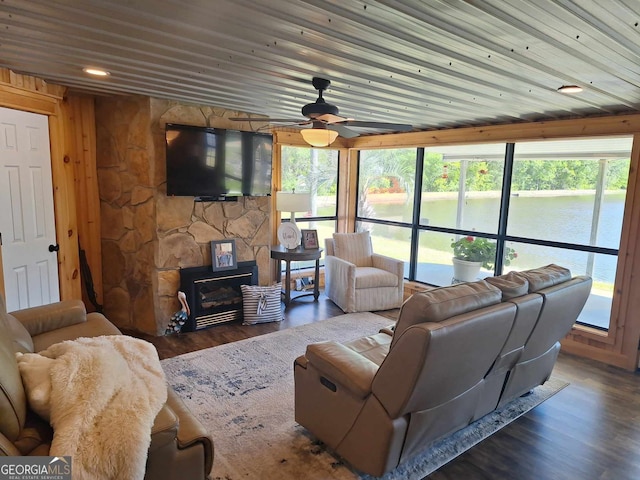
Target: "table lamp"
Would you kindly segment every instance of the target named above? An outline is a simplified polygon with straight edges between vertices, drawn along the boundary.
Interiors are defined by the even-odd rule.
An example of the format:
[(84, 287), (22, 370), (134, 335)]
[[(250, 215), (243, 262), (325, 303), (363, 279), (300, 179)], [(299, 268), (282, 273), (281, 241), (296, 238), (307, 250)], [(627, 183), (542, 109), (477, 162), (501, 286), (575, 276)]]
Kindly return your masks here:
[(293, 192), (276, 192), (276, 209), (281, 212), (291, 212), (290, 222), (284, 222), (279, 225), (277, 233), (278, 239), (283, 246), (288, 249), (295, 249), (301, 244), (301, 233), (295, 222), (295, 212), (308, 212), (311, 207), (311, 197), (309, 193), (297, 193)]

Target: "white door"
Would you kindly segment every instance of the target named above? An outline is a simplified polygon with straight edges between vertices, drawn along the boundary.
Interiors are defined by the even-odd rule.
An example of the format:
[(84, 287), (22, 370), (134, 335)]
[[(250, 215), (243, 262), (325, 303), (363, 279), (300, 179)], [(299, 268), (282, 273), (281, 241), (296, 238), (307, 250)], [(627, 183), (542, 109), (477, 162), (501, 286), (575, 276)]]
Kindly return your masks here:
[(58, 271), (49, 141), (48, 120), (46, 116), (0, 107), (0, 227), (3, 269), (7, 310), (11, 311), (55, 302), (59, 300)]

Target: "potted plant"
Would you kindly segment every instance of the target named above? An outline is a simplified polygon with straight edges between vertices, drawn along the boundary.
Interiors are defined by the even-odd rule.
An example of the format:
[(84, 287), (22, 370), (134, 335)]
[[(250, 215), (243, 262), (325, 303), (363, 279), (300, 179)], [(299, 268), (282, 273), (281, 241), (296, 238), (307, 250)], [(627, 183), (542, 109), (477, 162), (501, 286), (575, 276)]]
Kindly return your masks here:
[[(481, 266), (489, 270), (493, 269), (495, 263), (496, 249), (496, 243), (485, 238), (469, 236), (465, 236), (450, 244), (453, 249), (454, 279), (461, 281), (472, 281), (476, 280)], [(511, 247), (505, 247), (504, 265), (509, 265), (511, 260), (517, 258), (517, 253)]]

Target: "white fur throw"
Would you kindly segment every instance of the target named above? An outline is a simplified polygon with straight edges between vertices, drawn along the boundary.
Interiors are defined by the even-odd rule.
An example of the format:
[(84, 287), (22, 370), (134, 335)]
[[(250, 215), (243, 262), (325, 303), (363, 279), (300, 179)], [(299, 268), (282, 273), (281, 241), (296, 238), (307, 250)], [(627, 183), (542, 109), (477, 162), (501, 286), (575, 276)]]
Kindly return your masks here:
[[(72, 455), (74, 480), (143, 479), (154, 419), (167, 399), (167, 383), (155, 348), (149, 342), (122, 335), (78, 339), (59, 343), (37, 354), (16, 355), (30, 404), (37, 403), (36, 411), (46, 414), (46, 394), (50, 392), (50, 423), (55, 431), (49, 455), (55, 456)], [(42, 385), (43, 379), (50, 379), (50, 388)], [(44, 362), (42, 356), (53, 360)]]

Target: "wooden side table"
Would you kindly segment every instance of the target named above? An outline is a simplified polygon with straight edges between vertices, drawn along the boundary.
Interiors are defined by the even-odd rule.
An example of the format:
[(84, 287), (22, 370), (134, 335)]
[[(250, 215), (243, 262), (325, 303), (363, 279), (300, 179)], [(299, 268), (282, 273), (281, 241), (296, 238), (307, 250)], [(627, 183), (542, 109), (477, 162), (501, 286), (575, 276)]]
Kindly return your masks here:
[[(278, 271), (281, 275), (282, 260), (285, 262), (285, 268), (286, 276), (284, 293), (283, 291), (285, 305), (288, 306), (293, 299), (291, 297), (291, 272), (290, 265), (291, 261), (298, 261), (315, 260), (315, 266), (314, 287), (313, 291), (314, 301), (317, 301), (319, 296), (319, 261), (323, 250), (322, 248), (312, 249), (304, 249), (301, 245), (294, 249), (286, 249), (281, 245), (271, 247), (271, 258), (278, 261)], [(309, 293), (296, 296), (294, 299), (299, 297), (312, 295)]]

